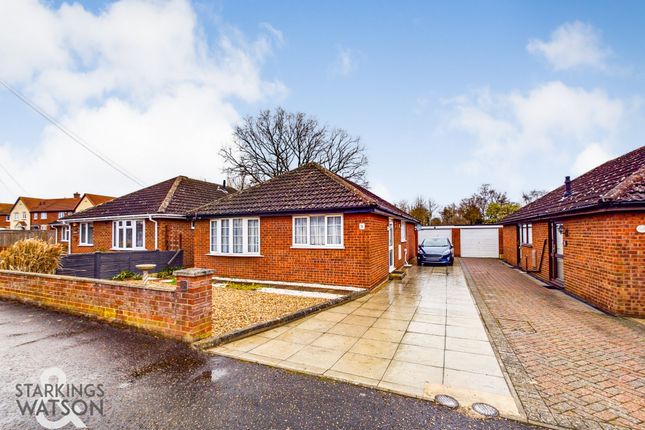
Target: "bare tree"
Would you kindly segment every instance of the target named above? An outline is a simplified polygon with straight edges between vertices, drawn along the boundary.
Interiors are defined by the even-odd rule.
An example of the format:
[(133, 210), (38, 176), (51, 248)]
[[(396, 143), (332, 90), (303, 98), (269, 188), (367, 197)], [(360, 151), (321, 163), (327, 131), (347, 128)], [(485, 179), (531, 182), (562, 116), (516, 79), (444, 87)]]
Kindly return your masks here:
[(522, 198), (523, 202), (525, 205), (530, 203), (547, 194), (547, 191), (543, 190), (535, 190), (535, 189), (530, 191), (522, 193)]
[(290, 113), (279, 107), (274, 110), (263, 110), (255, 117), (246, 117), (233, 131), (233, 144), (222, 149), (221, 154), (225, 163), (225, 171), (234, 183), (242, 188), (246, 185), (256, 184), (310, 162), (316, 162), (335, 173), (363, 185), (367, 185), (366, 176), (367, 157), (365, 153), (365, 148), (360, 142), (360, 138), (352, 136), (345, 130), (320, 124), (317, 119), (302, 113)]

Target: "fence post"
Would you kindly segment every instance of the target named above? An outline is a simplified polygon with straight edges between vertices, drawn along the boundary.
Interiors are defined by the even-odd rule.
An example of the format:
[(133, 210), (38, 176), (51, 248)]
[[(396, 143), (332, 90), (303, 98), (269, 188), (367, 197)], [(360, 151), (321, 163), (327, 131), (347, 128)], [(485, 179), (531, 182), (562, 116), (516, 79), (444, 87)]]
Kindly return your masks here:
[(99, 252), (95, 252), (94, 255), (94, 269), (93, 278), (97, 279), (101, 279), (101, 253)]

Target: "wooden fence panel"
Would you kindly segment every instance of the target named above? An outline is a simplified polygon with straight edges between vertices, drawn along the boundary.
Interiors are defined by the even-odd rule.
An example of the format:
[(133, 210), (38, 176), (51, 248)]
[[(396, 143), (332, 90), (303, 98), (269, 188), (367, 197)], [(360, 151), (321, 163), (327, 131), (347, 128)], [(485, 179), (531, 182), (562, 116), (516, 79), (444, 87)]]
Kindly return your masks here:
[(157, 264), (155, 271), (159, 271), (169, 267), (177, 267), (183, 265), (183, 251), (135, 251), (113, 252), (99, 252), (83, 254), (74, 254), (64, 255), (61, 260), (61, 267), (56, 274), (101, 279), (110, 279), (122, 271), (127, 270), (137, 273), (141, 273), (135, 266), (139, 264)]
[(33, 238), (41, 239), (49, 242), (54, 243), (56, 238), (56, 232), (53, 230), (4, 230), (0, 230), (0, 249), (4, 249), (21, 240)]

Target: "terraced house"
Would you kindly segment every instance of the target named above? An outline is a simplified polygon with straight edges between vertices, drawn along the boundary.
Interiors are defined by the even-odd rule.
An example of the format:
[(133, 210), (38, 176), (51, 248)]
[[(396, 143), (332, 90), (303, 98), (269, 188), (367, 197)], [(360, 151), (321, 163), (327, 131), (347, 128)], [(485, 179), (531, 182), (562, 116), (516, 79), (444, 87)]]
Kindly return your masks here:
[(329, 171), (313, 162), (257, 185), (212, 202), (195, 210), (195, 266), (214, 269), (217, 276), (236, 279), (363, 287), (374, 287), (386, 279), (390, 273), (416, 258), (416, 219), (364, 188)]
[(635, 150), (605, 163), (573, 180), (566, 178), (563, 185), (504, 219), (503, 252), (505, 261), (519, 267), (551, 285), (558, 287), (611, 314), (645, 317), (645, 145)]
[(100, 251), (184, 250), (183, 262), (185, 266), (193, 266), (193, 228), (187, 214), (197, 207), (235, 192), (233, 188), (218, 184), (193, 179), (183, 176), (178, 176), (65, 217), (61, 220), (69, 229), (68, 248), (70, 254)]

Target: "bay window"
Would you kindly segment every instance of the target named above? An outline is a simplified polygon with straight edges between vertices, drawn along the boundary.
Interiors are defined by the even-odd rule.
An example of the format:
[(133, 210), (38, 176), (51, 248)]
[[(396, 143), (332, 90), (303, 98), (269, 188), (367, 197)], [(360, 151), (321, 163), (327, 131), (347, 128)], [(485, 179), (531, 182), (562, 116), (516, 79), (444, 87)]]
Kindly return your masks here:
[(257, 218), (231, 218), (227, 219), (214, 219), (210, 221), (210, 253), (217, 255), (239, 255), (243, 256), (247, 255), (256, 256), (260, 255), (260, 220)]
[(328, 248), (343, 248), (343, 219), (342, 215), (312, 215), (310, 216), (294, 216), (292, 228), (293, 232), (292, 246), (296, 248), (301, 247)]
[(145, 224), (144, 220), (121, 220), (113, 222), (113, 249), (118, 249), (122, 250), (131, 249), (145, 249)]
[(79, 228), (79, 245), (84, 246), (89, 246), (93, 245), (93, 223), (80, 223)]

